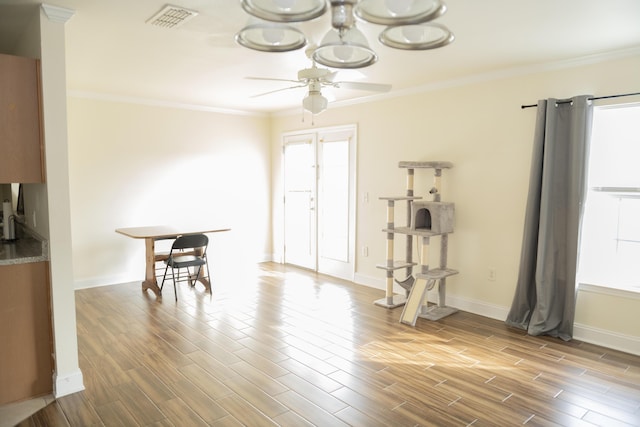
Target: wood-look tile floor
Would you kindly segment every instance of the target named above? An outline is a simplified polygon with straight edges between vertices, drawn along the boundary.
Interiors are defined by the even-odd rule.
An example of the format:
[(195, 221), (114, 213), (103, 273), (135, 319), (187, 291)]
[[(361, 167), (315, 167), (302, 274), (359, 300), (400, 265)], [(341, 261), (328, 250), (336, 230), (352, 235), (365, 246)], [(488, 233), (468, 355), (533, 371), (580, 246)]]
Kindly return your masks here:
[(60, 398), (19, 425), (24, 426), (198, 426), (273, 426), (518, 426), (625, 426), (640, 425), (640, 357), (574, 341), (567, 343), (552, 338), (527, 336), (521, 331), (508, 328), (501, 322), (462, 312), (436, 322), (419, 319), (415, 328), (398, 323), (401, 309), (387, 310), (373, 304), (384, 292), (285, 266), (267, 262), (231, 278), (214, 278), (212, 296), (204, 294), (200, 285), (193, 289), (180, 283), (178, 303), (168, 288), (162, 301), (142, 293), (138, 282), (76, 291), (79, 355), (86, 391)]

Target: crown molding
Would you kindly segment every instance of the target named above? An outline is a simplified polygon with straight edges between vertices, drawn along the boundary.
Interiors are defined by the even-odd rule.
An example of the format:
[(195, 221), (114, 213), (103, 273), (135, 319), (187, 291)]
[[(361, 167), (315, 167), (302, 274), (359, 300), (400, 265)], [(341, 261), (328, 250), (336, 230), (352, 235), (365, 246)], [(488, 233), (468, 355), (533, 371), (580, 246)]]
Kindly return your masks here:
[(269, 113), (247, 111), (224, 108), (209, 106), (205, 105), (184, 103), (162, 100), (127, 96), (84, 91), (68, 90), (66, 95), (71, 98), (86, 99), (141, 105), (197, 111), (202, 111), (222, 114), (246, 116), (261, 117), (267, 117)]
[(65, 23), (71, 19), (75, 14), (75, 10), (65, 8), (46, 4), (42, 3), (41, 7), (48, 19), (53, 22), (60, 23)]
[[(330, 109), (400, 97), (451, 88), (527, 75), (577, 67), (640, 56), (640, 46), (557, 61), (533, 64), (525, 66), (507, 68), (491, 72), (475, 74), (455, 79), (442, 80), (425, 85), (411, 88), (402, 89), (383, 94), (374, 94), (349, 100), (333, 101), (329, 104)], [(261, 112), (238, 110), (195, 104), (190, 104), (146, 98), (141, 98), (119, 95), (69, 90), (67, 95), (71, 97), (144, 105), (211, 112), (225, 114), (261, 117), (275, 116), (279, 117), (300, 114), (301, 107), (290, 108), (269, 112)]]
[(632, 48), (604, 52), (561, 60), (538, 63), (515, 67), (510, 67), (494, 71), (484, 73), (480, 73), (455, 79), (446, 80), (412, 88), (397, 92), (402, 95), (413, 93), (427, 92), (454, 87), (458, 87), (473, 84), (505, 79), (527, 75), (536, 74), (585, 66), (632, 57), (636, 57), (640, 55), (640, 47), (637, 46)]

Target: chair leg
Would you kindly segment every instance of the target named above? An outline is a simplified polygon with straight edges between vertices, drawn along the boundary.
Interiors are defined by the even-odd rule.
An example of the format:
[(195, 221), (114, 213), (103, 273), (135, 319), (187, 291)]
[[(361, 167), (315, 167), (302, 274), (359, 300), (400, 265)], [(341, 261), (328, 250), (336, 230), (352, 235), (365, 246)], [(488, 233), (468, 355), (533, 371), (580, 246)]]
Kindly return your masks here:
[(189, 267), (186, 267), (186, 275), (187, 279), (186, 280), (190, 287), (193, 286), (192, 279), (193, 276), (192, 275)]
[(162, 282), (160, 288), (160, 292), (162, 292), (163, 287), (166, 277), (167, 272), (169, 265), (167, 264), (165, 268), (165, 269)]
[(206, 276), (207, 279), (209, 283), (209, 289), (211, 296), (212, 294), (212, 278), (209, 267), (208, 263), (208, 259), (205, 257)]
[(194, 274), (189, 276), (189, 283), (191, 287), (195, 287), (196, 284), (201, 272), (202, 266), (198, 266), (198, 268), (196, 272), (194, 272)]
[(172, 269), (172, 274), (174, 290), (175, 297), (176, 303), (177, 301), (177, 290), (176, 285), (175, 272), (173, 268)]

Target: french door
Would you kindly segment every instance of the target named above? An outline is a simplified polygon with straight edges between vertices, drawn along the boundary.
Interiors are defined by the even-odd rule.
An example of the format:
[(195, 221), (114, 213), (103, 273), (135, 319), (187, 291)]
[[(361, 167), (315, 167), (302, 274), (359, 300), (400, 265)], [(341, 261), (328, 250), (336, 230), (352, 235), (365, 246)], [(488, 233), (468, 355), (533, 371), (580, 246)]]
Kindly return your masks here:
[(313, 270), (317, 269), (316, 226), (317, 221), (316, 208), (316, 164), (315, 160), (316, 134), (299, 134), (285, 137), (284, 148), (284, 217), (285, 221), (284, 234), (285, 249), (284, 247), (285, 262)]
[(356, 126), (343, 127), (322, 129), (312, 132), (285, 134), (284, 139), (284, 224), (285, 262), (337, 277), (352, 280), (355, 267), (355, 184)]

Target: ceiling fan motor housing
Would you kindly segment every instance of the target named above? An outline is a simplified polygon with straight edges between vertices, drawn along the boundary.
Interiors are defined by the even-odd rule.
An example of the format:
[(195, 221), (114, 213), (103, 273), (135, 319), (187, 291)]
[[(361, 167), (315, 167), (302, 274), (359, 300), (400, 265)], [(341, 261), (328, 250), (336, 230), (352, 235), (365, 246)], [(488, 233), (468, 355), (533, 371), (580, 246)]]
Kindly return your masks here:
[(316, 80), (321, 79), (329, 75), (330, 71), (326, 69), (314, 67), (313, 68), (309, 68), (298, 71), (298, 80)]

